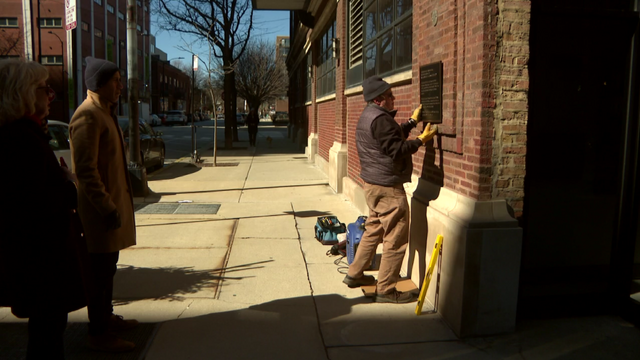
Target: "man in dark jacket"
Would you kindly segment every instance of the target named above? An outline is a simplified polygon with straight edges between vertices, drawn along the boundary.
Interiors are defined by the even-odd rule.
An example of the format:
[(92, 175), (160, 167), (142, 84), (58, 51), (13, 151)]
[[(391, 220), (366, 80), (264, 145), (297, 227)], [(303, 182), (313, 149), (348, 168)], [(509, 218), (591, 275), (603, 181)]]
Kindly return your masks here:
[(365, 181), (364, 188), (369, 214), (355, 257), (343, 282), (350, 287), (376, 284), (374, 276), (362, 274), (369, 266), (379, 243), (383, 241), (383, 252), (379, 270), (374, 301), (389, 303), (406, 303), (416, 301), (418, 297), (413, 293), (397, 291), (395, 287), (398, 279), (408, 240), (409, 224), (409, 207), (403, 183), (410, 182), (413, 167), (411, 155), (435, 135), (436, 131), (428, 123), (421, 135), (412, 140), (407, 140), (408, 135), (420, 120), (421, 105), (414, 111), (409, 121), (399, 125), (395, 120), (394, 98), (390, 85), (378, 76), (373, 76), (363, 81), (363, 90), (364, 100), (368, 103), (359, 120), (356, 130), (356, 143), (361, 166), (361, 178)]

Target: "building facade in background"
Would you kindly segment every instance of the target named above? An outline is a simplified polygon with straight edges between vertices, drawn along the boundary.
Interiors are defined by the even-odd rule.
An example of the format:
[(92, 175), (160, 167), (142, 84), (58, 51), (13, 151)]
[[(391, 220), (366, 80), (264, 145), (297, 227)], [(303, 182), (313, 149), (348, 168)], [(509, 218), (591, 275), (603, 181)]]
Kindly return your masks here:
[[(127, 114), (127, 69), (126, 0), (78, 0), (77, 28), (72, 30), (73, 52), (73, 65), (68, 67), (67, 44), (67, 33), (65, 29), (65, 2), (50, 0), (34, 0), (30, 1), (6, 0), (3, 4), (3, 11), (0, 17), (0, 57), (21, 57), (39, 61), (48, 68), (50, 74), (49, 83), (57, 94), (56, 100), (51, 104), (50, 119), (69, 121), (72, 111), (86, 96), (83, 77), (85, 64), (84, 57), (91, 56), (108, 60), (117, 64), (120, 69), (125, 88), (121, 96), (119, 110), (120, 114)], [(150, 12), (148, 0), (137, 0), (137, 12), (139, 99), (144, 108), (148, 109), (152, 86), (149, 31), (150, 27)], [(70, 97), (74, 100), (71, 111), (66, 111), (65, 102)], [(69, 68), (73, 69), (72, 77), (75, 84), (68, 84)]]
[[(287, 64), (290, 79), (289, 114), (307, 127), (307, 156), (328, 175), (331, 188), (346, 195), (366, 215), (355, 136), (356, 124), (365, 105), (362, 94), (362, 80), (377, 74), (393, 85), (398, 122), (405, 122), (420, 103), (430, 104), (434, 123), (438, 124), (438, 137), (413, 156), (413, 180), (405, 186), (412, 207), (410, 243), (404, 269), (417, 285), (421, 283), (437, 234), (445, 236), (439, 285), (429, 287), (428, 302), (438, 301), (438, 311), (458, 336), (486, 335), (514, 330), (516, 316), (606, 310), (627, 316), (638, 312), (640, 302), (630, 297), (635, 279), (640, 279), (638, 167), (639, 112), (638, 69), (639, 14), (637, 1), (516, 0), (512, 1), (342, 0), (279, 1), (253, 0), (254, 9), (291, 10), (291, 41)], [(418, 136), (421, 126), (410, 137)]]
[(164, 54), (165, 60), (161, 60), (161, 54), (151, 56), (151, 70), (153, 82), (151, 108), (151, 113), (158, 114), (166, 113), (169, 110), (182, 110), (190, 114), (190, 105), (191, 77), (181, 70), (173, 66), (166, 59), (166, 54)]
[[(290, 40), (289, 36), (276, 36), (276, 61), (281, 60), (285, 62), (289, 53), (290, 47)], [(276, 111), (280, 111), (289, 112), (289, 102), (287, 94), (282, 94), (284, 95), (274, 100), (274, 104), (273, 109)]]

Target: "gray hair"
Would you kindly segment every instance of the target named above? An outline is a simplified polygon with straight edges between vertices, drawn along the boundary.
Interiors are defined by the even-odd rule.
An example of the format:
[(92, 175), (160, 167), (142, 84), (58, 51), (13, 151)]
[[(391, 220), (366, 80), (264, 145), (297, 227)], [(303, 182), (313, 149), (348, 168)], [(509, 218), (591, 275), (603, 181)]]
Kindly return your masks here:
[(47, 69), (39, 63), (20, 59), (5, 59), (0, 61), (0, 97), (0, 127), (8, 124), (28, 114), (33, 114), (35, 110), (36, 97), (35, 92), (39, 82), (46, 80), (49, 76)]

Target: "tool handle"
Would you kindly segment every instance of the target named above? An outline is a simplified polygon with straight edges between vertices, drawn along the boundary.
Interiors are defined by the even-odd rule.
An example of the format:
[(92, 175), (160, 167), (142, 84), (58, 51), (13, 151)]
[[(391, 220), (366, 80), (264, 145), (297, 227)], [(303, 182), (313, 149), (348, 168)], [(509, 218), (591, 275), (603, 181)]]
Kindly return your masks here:
[(428, 270), (426, 274), (423, 282), (415, 311), (416, 315), (420, 315), (421, 314), (429, 284), (432, 277), (435, 266), (443, 239), (442, 235), (438, 235), (436, 240), (429, 264)]

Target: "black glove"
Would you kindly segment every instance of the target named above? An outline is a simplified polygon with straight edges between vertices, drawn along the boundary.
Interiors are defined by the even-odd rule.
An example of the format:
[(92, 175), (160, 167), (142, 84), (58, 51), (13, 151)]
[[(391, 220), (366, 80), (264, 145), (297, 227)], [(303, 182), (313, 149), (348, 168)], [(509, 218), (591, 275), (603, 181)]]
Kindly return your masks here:
[(107, 231), (112, 230), (119, 229), (122, 225), (120, 216), (117, 210), (113, 210), (110, 214), (107, 215), (105, 219), (105, 223)]

